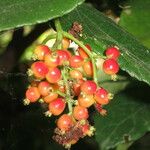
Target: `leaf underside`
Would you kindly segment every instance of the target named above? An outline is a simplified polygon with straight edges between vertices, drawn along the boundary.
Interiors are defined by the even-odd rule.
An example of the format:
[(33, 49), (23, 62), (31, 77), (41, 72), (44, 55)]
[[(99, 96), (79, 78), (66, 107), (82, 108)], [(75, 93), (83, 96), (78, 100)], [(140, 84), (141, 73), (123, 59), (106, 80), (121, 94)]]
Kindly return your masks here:
[(72, 25), (72, 23), (76, 21), (83, 25), (83, 35), (82, 39), (90, 44), (95, 52), (102, 54), (107, 46), (115, 45), (118, 46), (121, 52), (121, 56), (119, 60), (119, 63), (122, 70), (124, 70), (130, 74), (131, 76), (136, 78), (149, 84), (150, 84), (150, 49), (147, 48), (142, 45), (139, 41), (126, 31), (124, 29), (117, 25), (111, 20), (95, 9), (94, 8), (87, 5), (83, 4), (70, 13), (64, 16), (62, 19), (63, 26), (65, 30), (68, 30)]

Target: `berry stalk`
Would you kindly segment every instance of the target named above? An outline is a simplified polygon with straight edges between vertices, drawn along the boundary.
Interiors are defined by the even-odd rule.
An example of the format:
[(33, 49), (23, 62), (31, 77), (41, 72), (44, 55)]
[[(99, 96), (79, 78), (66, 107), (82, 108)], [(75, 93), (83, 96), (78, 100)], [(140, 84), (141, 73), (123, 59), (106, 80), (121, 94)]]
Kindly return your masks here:
[(55, 23), (54, 21), (57, 33), (56, 40), (55, 44), (53, 45), (53, 49), (61, 49), (62, 47), (62, 41), (63, 37), (62, 33), (62, 29), (59, 19), (57, 19), (59, 18), (55, 19)]
[(62, 77), (65, 85), (66, 93), (66, 100), (68, 104), (69, 114), (72, 114), (72, 101), (71, 96), (69, 83), (68, 78), (68, 69), (64, 66), (63, 70), (62, 71)]
[(66, 94), (58, 90), (54, 92), (58, 93), (57, 94), (63, 97), (67, 96), (66, 95)]
[(67, 32), (63, 31), (62, 34), (63, 32), (63, 36), (73, 41), (77, 44), (82, 48), (83, 48), (90, 58), (92, 62), (93, 68), (93, 78), (96, 84), (98, 84), (97, 73), (96, 63), (93, 55), (85, 45), (73, 36)]

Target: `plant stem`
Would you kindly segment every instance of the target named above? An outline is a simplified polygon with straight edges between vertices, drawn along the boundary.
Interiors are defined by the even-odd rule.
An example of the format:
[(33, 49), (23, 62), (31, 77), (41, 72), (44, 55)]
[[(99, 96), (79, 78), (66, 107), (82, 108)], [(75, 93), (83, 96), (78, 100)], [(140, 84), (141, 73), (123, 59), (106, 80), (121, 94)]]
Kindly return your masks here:
[(63, 37), (62, 34), (62, 30), (60, 22), (58, 18), (56, 19), (55, 20), (55, 25), (57, 33), (56, 41), (54, 45), (53, 44), (53, 49), (61, 49), (62, 47), (62, 41)]
[(96, 84), (98, 84), (97, 73), (96, 63), (94, 57), (87, 47), (80, 41), (70, 34), (64, 31), (62, 32), (63, 34), (63, 36), (69, 39), (70, 39), (80, 46), (80, 47), (84, 49), (84, 50), (88, 55), (90, 58), (92, 62), (93, 70), (93, 78)]
[[(72, 101), (71, 97), (70, 88), (68, 81), (68, 69), (64, 66), (62, 70), (62, 76), (64, 81), (66, 92), (67, 93), (62, 95), (65, 95), (62, 97), (66, 97), (66, 101), (68, 104), (69, 113), (72, 114)], [(57, 35), (55, 45), (54, 43), (53, 49), (60, 49), (62, 48), (62, 44), (63, 34), (62, 34), (63, 32), (59, 19), (56, 19), (55, 22), (55, 26), (57, 31)], [(57, 93), (61, 95), (63, 93)]]
[(94, 56), (92, 54), (87, 47), (80, 41), (72, 35), (70, 33), (63, 31), (63, 36), (67, 38), (72, 40), (73, 41), (85, 50), (85, 51), (89, 56), (90, 58)]
[(61, 96), (64, 97), (66, 96), (66, 94), (58, 90), (57, 89), (56, 93)]
[(44, 38), (44, 41), (41, 43), (44, 44), (48, 41), (52, 39), (55, 39), (57, 35), (56, 34), (52, 34), (52, 35), (47, 36), (45, 40)]
[(71, 97), (70, 88), (68, 81), (68, 71), (66, 67), (64, 65), (63, 71), (62, 69), (62, 74), (65, 85), (66, 93), (66, 97), (65, 95), (66, 99), (66, 100), (68, 104), (69, 113), (72, 114), (72, 101)]

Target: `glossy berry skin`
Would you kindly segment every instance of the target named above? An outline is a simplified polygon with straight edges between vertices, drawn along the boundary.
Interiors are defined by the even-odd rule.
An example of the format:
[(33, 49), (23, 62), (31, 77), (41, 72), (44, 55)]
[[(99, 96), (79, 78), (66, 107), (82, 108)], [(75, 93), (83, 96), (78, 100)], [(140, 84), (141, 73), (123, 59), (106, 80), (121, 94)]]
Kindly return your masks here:
[(93, 95), (94, 94), (90, 95), (85, 94), (83, 95), (81, 94), (78, 98), (78, 102), (80, 106), (87, 107), (87, 108), (94, 104), (95, 101)]
[(83, 107), (78, 105), (79, 106), (75, 106), (73, 110), (73, 115), (75, 119), (80, 121), (81, 120), (86, 120), (89, 116), (87, 108)]
[(90, 80), (88, 80), (84, 82), (81, 86), (81, 90), (83, 93), (90, 94), (94, 94), (94, 93), (96, 90), (97, 86), (95, 82)]
[(83, 69), (85, 73), (88, 77), (92, 77), (93, 75), (93, 69), (92, 62), (90, 61), (86, 62), (84, 62), (83, 67)]
[(106, 49), (105, 53), (108, 58), (117, 59), (118, 59), (118, 58), (120, 55), (120, 51), (115, 47), (108, 47), (110, 48)]
[(83, 77), (82, 73), (78, 70), (74, 70), (76, 69), (72, 70), (69, 72), (71, 78), (76, 79), (82, 79)]
[(53, 89), (49, 82), (45, 81), (41, 81), (38, 86), (38, 89), (41, 95), (43, 96), (47, 96), (49, 93), (50, 95), (50, 93)]
[(56, 67), (54, 68), (49, 68), (49, 72), (46, 74), (46, 78), (48, 82), (53, 83), (57, 83), (61, 78), (61, 71)]
[(71, 116), (67, 114), (63, 114), (58, 120), (57, 123), (57, 127), (63, 131), (65, 131), (69, 130), (70, 127), (73, 126), (73, 121)]
[(94, 95), (94, 100), (95, 98), (96, 102), (102, 105), (105, 105), (109, 103), (108, 94), (108, 93), (105, 89), (101, 88), (97, 90)]
[[(88, 54), (85, 52), (83, 48), (79, 47), (78, 50), (80, 56), (84, 59), (89, 58)], [(91, 48), (89, 44), (84, 45), (87, 47), (90, 52), (91, 50)]]
[(49, 95), (48, 95), (44, 97), (43, 98), (44, 102), (49, 103), (58, 98), (58, 94), (54, 92), (50, 92)]
[(53, 52), (50, 54), (45, 55), (44, 60), (45, 64), (50, 67), (57, 67), (58, 66), (60, 62), (59, 57), (57, 53), (58, 52)]
[(36, 78), (43, 79), (44, 79), (49, 70), (47, 65), (43, 62), (41, 61), (36, 61), (38, 62), (34, 62), (31, 66), (31, 69), (33, 73), (33, 74)]
[(61, 114), (64, 110), (66, 105), (64, 99), (60, 98), (58, 98), (49, 103), (49, 112), (50, 112), (54, 115), (56, 116)]
[(44, 57), (45, 55), (50, 53), (51, 52), (48, 46), (44, 45), (40, 45), (35, 48), (34, 53), (35, 57), (39, 60), (44, 60)]
[(65, 64), (66, 61), (69, 61), (69, 59), (71, 56), (70, 57), (70, 52), (66, 50), (57, 50), (57, 52), (60, 62), (59, 60), (59, 65), (61, 65)]
[(112, 59), (108, 59), (104, 61), (103, 66), (103, 70), (106, 74), (113, 75), (117, 73), (118, 73), (119, 69), (119, 65), (116, 60)]
[(53, 84), (53, 86), (54, 92), (55, 90), (59, 90), (61, 92), (65, 93), (65, 86), (61, 85), (60, 85), (57, 83)]
[(69, 61), (70, 67), (77, 68), (81, 67), (83, 64), (83, 58), (81, 56), (75, 55), (73, 56), (69, 59)]
[(84, 80), (83, 79), (79, 79), (78, 81), (77, 79), (77, 82), (73, 84), (73, 88), (74, 96), (79, 96), (81, 91), (81, 86), (84, 82)]
[(26, 99), (27, 99), (31, 102), (35, 102), (40, 98), (40, 94), (37, 87), (29, 87), (26, 92)]

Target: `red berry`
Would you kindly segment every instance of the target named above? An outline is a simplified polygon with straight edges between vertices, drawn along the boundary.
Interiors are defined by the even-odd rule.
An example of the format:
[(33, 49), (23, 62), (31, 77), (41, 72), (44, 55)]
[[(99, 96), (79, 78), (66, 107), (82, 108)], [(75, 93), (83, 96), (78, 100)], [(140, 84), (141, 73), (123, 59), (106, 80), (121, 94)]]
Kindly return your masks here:
[(105, 73), (111, 75), (116, 74), (119, 70), (119, 66), (116, 60), (112, 59), (108, 59), (104, 61), (103, 65), (103, 69)]
[(101, 88), (97, 90), (94, 95), (94, 98), (99, 104), (104, 105), (109, 103), (108, 93), (105, 89)]
[(66, 105), (64, 99), (60, 98), (58, 98), (49, 103), (49, 112), (50, 112), (54, 115), (56, 116), (61, 114), (64, 110)]
[(70, 77), (76, 79), (82, 79), (83, 77), (82, 73), (78, 70), (74, 70), (76, 69), (72, 70), (68, 73), (70, 73)]
[(120, 51), (115, 47), (109, 47), (108, 50), (107, 48), (105, 52), (107, 57), (110, 58), (114, 59), (118, 59), (119, 55), (120, 55)]
[(58, 66), (60, 62), (59, 57), (57, 53), (58, 52), (53, 52), (50, 54), (45, 55), (44, 60), (45, 64), (50, 67), (57, 67)]
[(49, 68), (49, 70), (46, 76), (46, 79), (49, 81), (47, 82), (53, 83), (57, 83), (61, 78), (61, 72), (57, 67), (55, 68)]
[(94, 104), (95, 101), (92, 93), (92, 95), (83, 94), (85, 95), (81, 94), (78, 98), (78, 102), (80, 106), (87, 107), (89, 107)]
[(78, 96), (79, 95), (81, 91), (81, 86), (83, 82), (84, 84), (84, 80), (83, 79), (79, 79), (78, 81), (77, 79), (77, 82), (73, 84), (73, 91), (75, 96)]
[(63, 131), (65, 131), (69, 130), (69, 128), (73, 125), (73, 121), (71, 116), (67, 114), (63, 114), (58, 120), (57, 123), (57, 127)]
[(79, 106), (75, 106), (73, 110), (73, 115), (76, 120), (86, 120), (89, 116), (87, 108), (83, 107), (78, 105)]
[(90, 80), (88, 80), (84, 82), (81, 86), (81, 91), (87, 94), (93, 94), (96, 90), (97, 86), (95, 82)]
[(45, 77), (49, 70), (47, 65), (43, 62), (41, 61), (36, 61), (38, 62), (34, 62), (31, 66), (31, 69), (35, 77), (38, 78), (42, 79), (45, 78)]
[(93, 75), (93, 69), (92, 62), (90, 61), (86, 62), (84, 62), (83, 67), (83, 69), (84, 71), (87, 76), (92, 77)]
[(30, 101), (31, 102), (35, 102), (40, 98), (40, 94), (37, 87), (31, 87), (27, 89), (26, 94), (26, 99)]
[(55, 90), (59, 90), (59, 91), (64, 93), (65, 91), (65, 87), (62, 85), (58, 85), (60, 84), (57, 83), (53, 84), (53, 89)]
[(44, 56), (49, 53), (51, 52), (48, 46), (44, 45), (40, 45), (36, 47), (34, 51), (34, 53), (35, 57), (39, 60), (44, 60)]
[(77, 68), (82, 66), (83, 64), (83, 58), (81, 56), (75, 55), (73, 56), (69, 59), (70, 66), (74, 68)]
[(46, 96), (51, 92), (52, 88), (52, 87), (49, 82), (45, 81), (43, 81), (39, 83), (38, 88), (39, 91), (42, 96)]
[(49, 103), (58, 98), (58, 94), (54, 92), (50, 92), (49, 95), (48, 95), (44, 97), (43, 98), (44, 102)]
[(62, 65), (66, 62), (64, 61), (69, 61), (70, 56), (71, 57), (69, 53), (71, 53), (69, 51), (65, 50), (57, 50), (57, 53), (59, 57), (60, 63), (59, 61), (59, 65)]
[[(83, 48), (79, 47), (78, 50), (80, 56), (84, 59), (89, 58), (88, 54), (85, 52)], [(90, 52), (91, 50), (91, 48), (89, 44), (84, 45), (89, 49)]]

